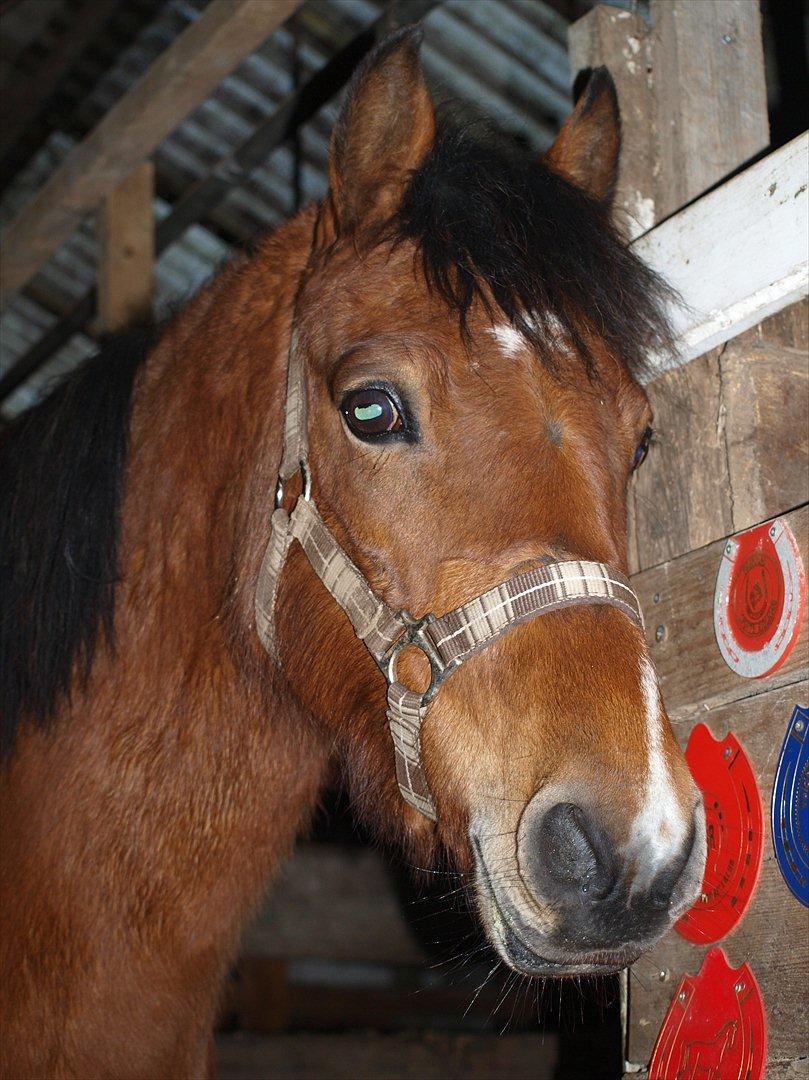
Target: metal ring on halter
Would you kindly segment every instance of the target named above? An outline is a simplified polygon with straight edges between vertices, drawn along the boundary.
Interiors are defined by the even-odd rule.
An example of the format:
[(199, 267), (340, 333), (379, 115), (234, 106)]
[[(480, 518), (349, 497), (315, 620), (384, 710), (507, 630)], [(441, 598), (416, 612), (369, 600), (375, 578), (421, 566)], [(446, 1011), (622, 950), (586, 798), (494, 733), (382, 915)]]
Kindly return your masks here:
[(431, 701), (444, 681), (461, 662), (456, 659), (446, 665), (425, 632), (426, 626), (435, 621), (436, 616), (430, 613), (419, 619), (414, 619), (406, 610), (397, 612), (397, 618), (403, 622), (405, 628), (402, 634), (394, 643), (389, 651), (378, 663), (389, 684), (396, 682), (396, 662), (400, 652), (411, 645), (420, 649), (430, 663), (431, 677), (429, 688), (421, 694), (424, 705)]
[[(299, 465), (302, 486), (301, 497), (307, 501), (311, 501), (311, 492), (312, 484), (311, 473), (306, 461), (300, 460)], [(284, 481), (279, 474), (276, 486), (274, 504), (275, 509), (279, 509), (282, 504), (284, 493)]]

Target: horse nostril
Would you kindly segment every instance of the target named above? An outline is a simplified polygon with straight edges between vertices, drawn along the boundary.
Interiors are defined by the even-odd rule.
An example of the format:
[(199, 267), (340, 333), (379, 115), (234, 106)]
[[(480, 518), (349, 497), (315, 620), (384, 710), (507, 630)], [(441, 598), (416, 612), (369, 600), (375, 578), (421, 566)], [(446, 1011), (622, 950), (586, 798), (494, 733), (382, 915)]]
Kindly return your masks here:
[(571, 803), (559, 803), (549, 809), (540, 822), (536, 840), (538, 856), (545, 874), (566, 892), (579, 891), (591, 900), (602, 900), (613, 887), (615, 876), (608, 853), (609, 847), (599, 828), (583, 808)]

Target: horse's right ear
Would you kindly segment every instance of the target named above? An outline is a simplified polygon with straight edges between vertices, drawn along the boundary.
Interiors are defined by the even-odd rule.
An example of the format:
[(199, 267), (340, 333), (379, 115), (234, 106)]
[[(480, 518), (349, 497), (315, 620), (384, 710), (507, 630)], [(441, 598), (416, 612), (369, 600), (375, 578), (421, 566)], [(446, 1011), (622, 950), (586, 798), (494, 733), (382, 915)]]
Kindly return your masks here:
[(332, 133), (329, 166), (330, 193), (329, 204), (337, 234), (349, 233), (361, 228), (377, 226), (388, 220), (398, 207), (411, 174), (421, 163), (432, 145), (435, 133), (435, 116), (418, 57), (421, 34), (418, 28), (406, 27), (389, 36), (362, 63), (352, 78), (340, 117)]

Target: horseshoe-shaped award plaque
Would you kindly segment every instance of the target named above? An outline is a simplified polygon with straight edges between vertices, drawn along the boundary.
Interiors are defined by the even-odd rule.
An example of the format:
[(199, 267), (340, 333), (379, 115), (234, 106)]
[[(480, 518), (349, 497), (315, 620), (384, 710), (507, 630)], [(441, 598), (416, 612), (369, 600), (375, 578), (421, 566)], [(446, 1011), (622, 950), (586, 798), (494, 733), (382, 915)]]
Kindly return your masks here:
[(771, 810), (773, 843), (779, 867), (789, 889), (803, 905), (809, 906), (809, 708), (796, 705), (791, 717), (782, 748), (774, 782)]
[(691, 1080), (698, 1077), (704, 1080), (763, 1080), (766, 1060), (766, 1018), (760, 990), (750, 967), (746, 964), (735, 970), (730, 967), (722, 948), (714, 947), (706, 955), (697, 976), (686, 975), (682, 978), (664, 1019), (653, 1051), (648, 1073), (649, 1080)]
[(715, 740), (706, 725), (698, 724), (692, 731), (685, 753), (686, 761), (703, 796), (706, 818), (707, 856), (701, 897), (674, 926), (687, 941), (702, 945), (719, 941), (737, 925), (748, 906), (757, 882), (762, 862), (764, 831), (762, 803), (749, 760), (738, 740), (731, 732), (721, 741)]

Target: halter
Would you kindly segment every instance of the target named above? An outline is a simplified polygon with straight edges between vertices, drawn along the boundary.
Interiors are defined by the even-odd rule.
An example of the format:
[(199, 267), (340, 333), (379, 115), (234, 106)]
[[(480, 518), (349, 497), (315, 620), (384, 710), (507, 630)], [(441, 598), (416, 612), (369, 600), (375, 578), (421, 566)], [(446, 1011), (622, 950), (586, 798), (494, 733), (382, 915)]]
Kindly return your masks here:
[[(440, 618), (431, 613), (417, 619), (404, 610), (394, 611), (375, 592), (329, 530), (315, 507), (308, 458), (306, 382), (293, 328), (289, 347), (283, 447), (269, 540), (259, 574), (255, 599), (256, 627), (265, 650), (276, 659), (274, 612), (278, 583), (292, 540), (297, 540), (322, 583), (347, 615), (358, 638), (362, 640), (387, 681), (387, 716), (394, 745), (397, 781), (403, 798), (432, 821), (438, 819), (421, 760), (421, 728), (430, 705), (444, 682), (462, 663), (515, 626), (550, 612), (571, 606), (604, 604), (619, 608), (643, 629), (643, 619), (639, 602), (626, 576), (605, 564), (588, 561), (562, 561), (549, 563), (508, 579)], [(397, 680), (397, 661), (402, 650), (409, 646), (419, 648), (430, 663), (431, 683), (425, 692), (411, 691)], [(290, 514), (281, 506), (285, 483), (299, 471), (303, 488)]]

